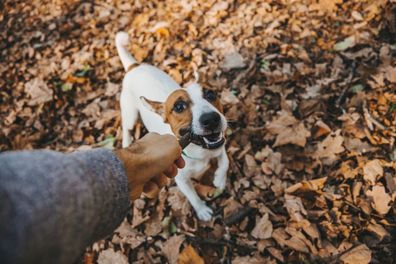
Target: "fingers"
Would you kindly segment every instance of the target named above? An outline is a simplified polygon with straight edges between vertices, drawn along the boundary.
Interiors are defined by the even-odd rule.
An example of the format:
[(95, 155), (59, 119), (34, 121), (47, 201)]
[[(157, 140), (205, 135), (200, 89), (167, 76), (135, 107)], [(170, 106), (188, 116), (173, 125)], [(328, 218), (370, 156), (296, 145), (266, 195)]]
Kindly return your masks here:
[(181, 169), (182, 168), (186, 167), (185, 166), (185, 160), (180, 156), (175, 162), (176, 166)]
[(167, 177), (172, 178), (176, 176), (177, 174), (177, 168), (175, 164), (172, 164), (170, 167), (163, 172)]
[(133, 201), (139, 198), (143, 190), (143, 187), (139, 186), (135, 186), (131, 188), (130, 197), (131, 200)]
[(160, 174), (160, 175), (155, 177), (153, 180), (159, 187), (160, 188), (161, 188), (167, 185), (168, 183), (168, 177), (165, 175), (164, 174)]
[(148, 198), (152, 199), (157, 197), (160, 191), (160, 189), (156, 183), (152, 181), (149, 181), (144, 185), (143, 190), (144, 196), (145, 194)]

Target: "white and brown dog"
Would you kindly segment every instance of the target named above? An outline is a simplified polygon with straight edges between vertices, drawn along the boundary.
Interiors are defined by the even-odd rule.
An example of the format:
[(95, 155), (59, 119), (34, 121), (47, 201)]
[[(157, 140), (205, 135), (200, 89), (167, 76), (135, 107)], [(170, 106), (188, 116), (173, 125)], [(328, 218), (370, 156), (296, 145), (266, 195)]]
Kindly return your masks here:
[(214, 90), (204, 89), (198, 84), (194, 83), (183, 89), (168, 75), (156, 67), (146, 64), (139, 65), (126, 48), (129, 41), (128, 33), (120, 32), (116, 36), (116, 47), (122, 63), (126, 71), (120, 100), (121, 108), (123, 136), (122, 143), (123, 147), (129, 146), (132, 141), (131, 132), (139, 114), (146, 128), (151, 132), (156, 132), (160, 134), (173, 134), (179, 138), (186, 133), (192, 133), (194, 140), (184, 150), (184, 156), (186, 163), (185, 168), (180, 170), (175, 179), (179, 188), (188, 199), (197, 213), (199, 219), (207, 221), (211, 218), (213, 211), (200, 199), (195, 190), (191, 178), (198, 178), (209, 168), (211, 159), (216, 157), (218, 165), (213, 183), (216, 188), (224, 191), (229, 161), (224, 147), (225, 139), (224, 134), (227, 127), (227, 122), (222, 112), (220, 101)]

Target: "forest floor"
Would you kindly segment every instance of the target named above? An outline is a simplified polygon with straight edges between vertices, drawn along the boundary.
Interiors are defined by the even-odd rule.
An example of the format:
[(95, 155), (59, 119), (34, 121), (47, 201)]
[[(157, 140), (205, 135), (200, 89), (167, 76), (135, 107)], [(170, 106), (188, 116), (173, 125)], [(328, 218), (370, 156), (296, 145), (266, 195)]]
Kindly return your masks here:
[[(206, 222), (199, 221), (185, 198), (173, 183), (160, 192), (158, 199), (150, 200), (143, 197), (134, 202), (128, 217), (112, 236), (89, 247), (80, 262), (91, 263), (304, 263), (394, 263), (396, 258), (396, 44), (396, 6), (391, 0), (281, 0), (275, 1), (199, 0), (73, 1), (35, 1), (1, 1), (0, 7), (0, 150), (43, 148), (65, 151), (98, 147), (119, 147), (121, 138), (119, 98), (124, 71), (114, 48), (115, 32), (122, 30), (131, 34), (130, 50), (138, 61), (153, 64), (168, 73), (183, 86), (194, 79), (194, 71), (199, 72), (201, 85), (216, 89), (221, 97), (229, 123), (227, 149), (231, 161), (226, 191), (217, 198), (208, 181), (196, 185), (198, 190), (215, 212), (213, 220)], [(134, 133), (138, 137), (145, 133), (144, 127), (137, 126)]]

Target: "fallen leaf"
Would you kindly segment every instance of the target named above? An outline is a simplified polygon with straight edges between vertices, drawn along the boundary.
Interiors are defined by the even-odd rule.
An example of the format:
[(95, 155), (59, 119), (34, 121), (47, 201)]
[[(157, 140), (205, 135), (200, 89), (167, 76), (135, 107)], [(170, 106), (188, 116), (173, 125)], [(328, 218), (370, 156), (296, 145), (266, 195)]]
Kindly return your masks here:
[(224, 215), (224, 219), (228, 218), (231, 216), (236, 214), (243, 206), (237, 201), (233, 198), (232, 197), (228, 199), (221, 205), (224, 206), (223, 215)]
[(370, 263), (371, 259), (371, 250), (364, 244), (362, 244), (350, 250), (342, 255), (341, 254), (340, 260), (345, 264), (366, 264)]
[(341, 130), (337, 130), (336, 132), (329, 135), (321, 142), (317, 144), (317, 150), (314, 155), (318, 158), (323, 160), (324, 164), (329, 165), (333, 163), (337, 158), (337, 154), (343, 153), (345, 149), (342, 145), (344, 140), (342, 136), (340, 134)]
[(273, 147), (289, 144), (294, 144), (303, 147), (305, 146), (307, 137), (310, 137), (310, 132), (307, 130), (302, 122), (298, 120), (288, 112), (284, 111), (278, 112), (278, 117), (267, 125), (266, 127), (269, 133), (274, 134), (272, 135), (277, 135), (276, 140)]
[(204, 264), (204, 260), (203, 259), (196, 251), (191, 245), (187, 245), (180, 254), (178, 260), (177, 264)]
[(105, 95), (108, 96), (112, 96), (116, 94), (120, 91), (120, 85), (110, 82), (108, 82), (106, 86), (106, 88)]
[(302, 201), (300, 197), (294, 196), (293, 195), (285, 194), (285, 204), (284, 204), (292, 220), (297, 222), (302, 220), (304, 219), (303, 215), (307, 215), (307, 213), (302, 203)]
[(233, 52), (225, 55), (223, 63), (221, 64), (221, 68), (228, 70), (245, 67), (244, 59), (243, 59), (242, 55), (237, 52)]
[(33, 106), (41, 104), (52, 100), (53, 98), (53, 92), (42, 79), (36, 78), (35, 79), (31, 79), (29, 82), (25, 83), (25, 92), (30, 96), (30, 100), (28, 101), (28, 105)]
[(124, 220), (120, 226), (114, 231), (120, 238), (120, 244), (121, 242), (127, 244), (128, 244), (131, 249), (135, 249), (136, 248), (146, 241), (146, 240), (142, 233), (141, 233), (134, 228), (125, 220)]
[(85, 115), (89, 117), (93, 117), (96, 118), (100, 116), (100, 108), (98, 104), (99, 103), (93, 102), (92, 103), (86, 106), (82, 111)]
[(271, 221), (269, 219), (269, 215), (267, 212), (256, 224), (255, 228), (251, 231), (252, 236), (258, 239), (266, 239), (270, 238), (272, 234), (273, 228)]
[(379, 240), (380, 241), (381, 241), (385, 238), (390, 236), (390, 234), (383, 226), (378, 224), (374, 222), (373, 223), (369, 223), (368, 227), (367, 225), (367, 229), (370, 233), (371, 232), (376, 235)]
[(390, 66), (386, 68), (385, 73), (385, 77), (388, 81), (392, 83), (396, 83), (396, 67), (390, 67)]
[(184, 235), (176, 235), (171, 237), (162, 244), (162, 252), (166, 257), (168, 260), (170, 264), (176, 264), (178, 259), (179, 254), (179, 250), (181, 245), (185, 239)]
[(239, 256), (233, 259), (232, 262), (233, 263), (250, 264), (255, 264), (272, 263), (258, 254), (257, 254), (253, 256)]
[(239, 103), (239, 101), (238, 97), (233, 94), (229, 89), (224, 89), (221, 93), (221, 100), (223, 104), (227, 104), (234, 105)]
[(376, 159), (368, 162), (367, 162), (363, 168), (364, 179), (369, 182), (373, 185), (375, 184), (378, 177), (382, 177), (384, 172), (381, 163), (381, 161), (377, 159)]
[(320, 0), (319, 3), (320, 7), (324, 10), (328, 12), (333, 12), (336, 7), (337, 4), (341, 4), (342, 2), (342, 0)]
[(98, 264), (127, 264), (129, 263), (127, 257), (120, 251), (115, 252), (114, 249), (110, 248), (105, 250), (104, 250), (99, 253), (98, 260), (97, 259)]
[(291, 237), (285, 232), (283, 228), (277, 228), (279, 229), (275, 229), (272, 235), (276, 242), (282, 246), (286, 246), (292, 249), (300, 252), (309, 253), (309, 250), (305, 243), (296, 237)]
[(267, 249), (271, 255), (275, 257), (277, 259), (282, 263), (284, 263), (284, 258), (280, 250), (279, 250), (274, 247), (271, 247), (267, 248)]
[(359, 154), (376, 151), (378, 148), (372, 146), (368, 143), (356, 138), (345, 137), (345, 139), (344, 143), (345, 147), (348, 151), (355, 152)]
[(334, 50), (339, 51), (343, 51), (356, 45), (356, 40), (354, 36), (350, 36), (352, 37), (349, 37), (340, 42), (339, 42), (334, 45)]
[(182, 194), (178, 188), (179, 187), (174, 186), (174, 187), (169, 188), (169, 195), (167, 200), (171, 207), (172, 213), (176, 216), (186, 216), (190, 214), (191, 214), (191, 206), (186, 197)]
[(372, 198), (372, 205), (375, 210), (380, 214), (383, 215), (387, 214), (390, 209), (391, 208), (389, 204), (392, 200), (389, 194), (386, 192), (384, 187), (379, 185), (375, 185), (377, 186), (373, 186), (372, 190), (367, 190), (366, 195), (371, 198)]
[(317, 121), (313, 129), (315, 131), (312, 133), (314, 138), (318, 138), (322, 136), (329, 135), (327, 134), (331, 133), (331, 129), (328, 127), (329, 126), (322, 121), (320, 120), (318, 121)]

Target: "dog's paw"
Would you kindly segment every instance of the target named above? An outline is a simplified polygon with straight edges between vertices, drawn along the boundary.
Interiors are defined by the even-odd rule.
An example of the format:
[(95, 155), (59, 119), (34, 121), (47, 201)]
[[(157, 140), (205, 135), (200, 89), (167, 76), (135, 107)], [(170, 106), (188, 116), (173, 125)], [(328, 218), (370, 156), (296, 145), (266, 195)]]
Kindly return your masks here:
[(225, 189), (226, 185), (226, 177), (219, 176), (217, 177), (216, 178), (217, 174), (214, 178), (214, 179), (213, 183), (216, 188), (222, 191)]
[(198, 209), (197, 207), (196, 212), (199, 219), (203, 221), (209, 221), (212, 217), (213, 212), (211, 208), (204, 204), (202, 204)]

